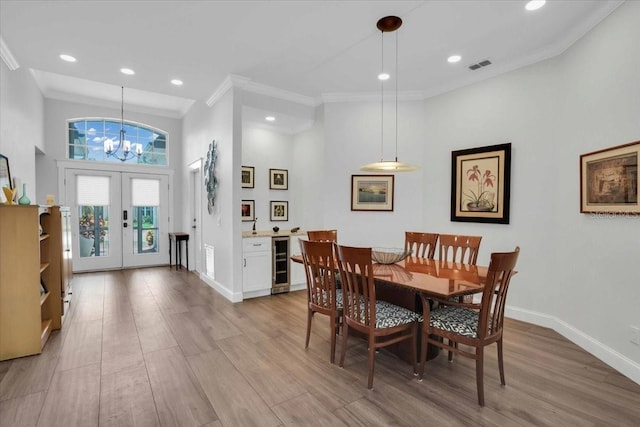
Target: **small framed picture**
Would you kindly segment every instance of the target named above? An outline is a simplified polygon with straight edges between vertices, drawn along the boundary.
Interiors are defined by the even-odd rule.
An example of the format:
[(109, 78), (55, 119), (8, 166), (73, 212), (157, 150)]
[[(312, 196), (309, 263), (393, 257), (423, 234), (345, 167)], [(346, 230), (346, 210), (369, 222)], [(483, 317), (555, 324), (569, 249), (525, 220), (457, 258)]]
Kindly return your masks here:
[(242, 174), (241, 176), (242, 188), (254, 188), (254, 167), (250, 166), (242, 166)]
[(243, 223), (244, 222), (254, 221), (255, 219), (255, 204), (254, 200), (242, 200), (241, 211), (241, 215)]
[(580, 213), (593, 213), (625, 215), (635, 215), (640, 214), (640, 199), (638, 195), (638, 181), (640, 181), (640, 141), (630, 143), (580, 155)]
[(288, 201), (270, 201), (270, 221), (288, 221)]
[(270, 180), (270, 184), (269, 189), (285, 190), (289, 189), (288, 188), (288, 171), (284, 169), (270, 169), (269, 172)]
[(393, 211), (394, 189), (394, 175), (352, 175), (351, 192), (351, 211)]

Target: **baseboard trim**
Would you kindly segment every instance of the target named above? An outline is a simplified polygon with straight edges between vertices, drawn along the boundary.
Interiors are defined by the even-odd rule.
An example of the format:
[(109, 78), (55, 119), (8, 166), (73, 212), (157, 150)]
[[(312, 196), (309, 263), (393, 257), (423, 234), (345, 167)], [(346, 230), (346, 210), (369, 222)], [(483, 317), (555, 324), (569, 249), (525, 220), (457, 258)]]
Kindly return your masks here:
[(199, 273), (199, 278), (203, 281), (209, 286), (221, 294), (227, 299), (232, 302), (240, 302), (243, 300), (242, 293), (235, 293), (231, 291), (215, 280), (213, 279), (205, 273)]
[(602, 361), (640, 385), (640, 365), (627, 357), (597, 340), (557, 317), (546, 314), (524, 309), (512, 307), (507, 307), (505, 313), (506, 316), (514, 319), (523, 321), (552, 329), (582, 348)]

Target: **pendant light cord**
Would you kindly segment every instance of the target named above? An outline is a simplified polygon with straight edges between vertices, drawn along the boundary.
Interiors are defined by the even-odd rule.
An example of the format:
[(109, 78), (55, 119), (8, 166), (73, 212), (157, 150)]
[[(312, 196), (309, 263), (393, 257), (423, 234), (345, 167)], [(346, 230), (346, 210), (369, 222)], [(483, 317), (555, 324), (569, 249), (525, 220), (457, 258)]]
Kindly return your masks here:
[(395, 161), (398, 162), (398, 82), (399, 78), (398, 69), (398, 31), (396, 31), (395, 38), (396, 43), (395, 71), (396, 74), (395, 79)]
[[(383, 153), (384, 135), (384, 80), (380, 79), (381, 85), (381, 148), (380, 161), (382, 162), (384, 157)], [(384, 31), (381, 31), (381, 53), (382, 51), (381, 60), (381, 69), (380, 74), (384, 73)]]
[(120, 141), (120, 145), (124, 145), (124, 133), (125, 135), (124, 126), (124, 88), (125, 87), (121, 86), (121, 120)]

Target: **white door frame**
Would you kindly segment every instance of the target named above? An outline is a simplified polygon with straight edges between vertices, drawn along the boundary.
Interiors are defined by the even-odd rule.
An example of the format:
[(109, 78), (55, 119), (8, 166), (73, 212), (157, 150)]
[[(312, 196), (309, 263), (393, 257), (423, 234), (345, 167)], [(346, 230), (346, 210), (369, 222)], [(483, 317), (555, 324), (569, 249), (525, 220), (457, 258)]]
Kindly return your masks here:
[(203, 185), (202, 181), (203, 163), (203, 158), (198, 159), (188, 165), (189, 175), (189, 217), (187, 222), (189, 227), (189, 234), (193, 236), (193, 253), (195, 253), (195, 263), (194, 270), (198, 273), (204, 273), (206, 269), (202, 267), (205, 266), (203, 246), (202, 241), (203, 237), (202, 230), (202, 195)]

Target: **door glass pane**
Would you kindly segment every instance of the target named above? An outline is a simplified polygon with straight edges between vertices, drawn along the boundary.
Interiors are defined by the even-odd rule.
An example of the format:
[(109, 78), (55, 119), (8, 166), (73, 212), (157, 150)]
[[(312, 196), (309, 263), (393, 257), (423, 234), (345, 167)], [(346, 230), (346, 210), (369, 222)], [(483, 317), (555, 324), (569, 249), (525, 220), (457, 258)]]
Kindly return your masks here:
[(110, 182), (110, 178), (106, 176), (76, 175), (76, 187), (78, 210), (79, 225), (78, 233), (79, 239), (80, 257), (105, 256), (109, 256), (109, 226)]
[(158, 253), (160, 248), (160, 244), (158, 240), (158, 207), (154, 206), (141, 206), (133, 208), (133, 231), (132, 235), (133, 241), (133, 254), (154, 253)]
[(109, 206), (93, 206), (81, 205), (79, 208), (79, 234), (78, 232), (79, 239), (80, 257), (105, 256), (109, 255)]

